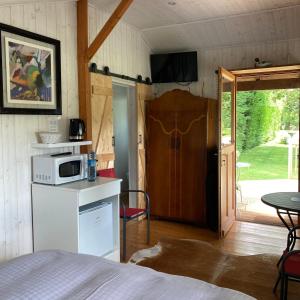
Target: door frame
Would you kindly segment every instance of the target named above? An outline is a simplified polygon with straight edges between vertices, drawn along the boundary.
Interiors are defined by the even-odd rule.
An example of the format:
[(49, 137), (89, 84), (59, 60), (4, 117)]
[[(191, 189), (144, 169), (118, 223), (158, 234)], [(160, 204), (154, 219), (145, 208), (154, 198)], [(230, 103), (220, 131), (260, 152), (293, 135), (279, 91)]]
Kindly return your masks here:
[[(129, 189), (135, 190), (137, 187), (137, 151), (136, 147), (137, 141), (137, 134), (136, 136), (137, 129), (136, 125), (137, 115), (136, 100), (135, 102), (136, 96), (136, 87), (135, 83), (130, 81), (118, 78), (112, 77), (112, 85), (115, 85), (125, 87), (127, 91), (127, 107), (128, 129), (128, 143), (129, 147), (128, 156), (128, 170), (129, 174), (128, 178), (129, 182)], [(129, 193), (129, 207), (137, 207), (137, 199), (135, 193)]]
[[(276, 86), (280, 89), (296, 88), (300, 89), (300, 64), (295, 64), (293, 65), (285, 65), (270, 67), (259, 68), (239, 69), (230, 70), (226, 73), (233, 74), (236, 78), (236, 89), (235, 93), (239, 92), (239, 84), (244, 86), (240, 90), (255, 90), (255, 88), (249, 89), (249, 87), (259, 86), (260, 90), (265, 89), (272, 89), (272, 86)], [(298, 190), (300, 193), (300, 167), (298, 167)], [(298, 152), (298, 166), (300, 166), (300, 156)], [(236, 132), (236, 115), (235, 117), (235, 124), (234, 122), (235, 134)], [(300, 107), (299, 109), (299, 127), (300, 129)], [(300, 130), (299, 130), (298, 138), (300, 146)], [(219, 164), (222, 163), (219, 158)], [(234, 180), (236, 186), (236, 177)], [(260, 79), (258, 84), (257, 79)], [(220, 198), (219, 200), (219, 206), (220, 204)], [(300, 216), (299, 218), (299, 224), (300, 222)], [(236, 100), (235, 103), (236, 106)], [(220, 217), (219, 220), (220, 223)]]

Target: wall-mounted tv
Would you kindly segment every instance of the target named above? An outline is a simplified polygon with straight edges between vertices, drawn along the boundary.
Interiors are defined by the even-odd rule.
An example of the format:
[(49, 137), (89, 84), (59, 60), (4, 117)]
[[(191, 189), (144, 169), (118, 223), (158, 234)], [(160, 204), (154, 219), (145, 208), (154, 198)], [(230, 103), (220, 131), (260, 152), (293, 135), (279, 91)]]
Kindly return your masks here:
[(150, 55), (151, 72), (152, 82), (155, 83), (185, 82), (198, 81), (198, 75), (197, 52), (195, 51), (191, 52), (174, 53), (162, 54), (156, 54)]

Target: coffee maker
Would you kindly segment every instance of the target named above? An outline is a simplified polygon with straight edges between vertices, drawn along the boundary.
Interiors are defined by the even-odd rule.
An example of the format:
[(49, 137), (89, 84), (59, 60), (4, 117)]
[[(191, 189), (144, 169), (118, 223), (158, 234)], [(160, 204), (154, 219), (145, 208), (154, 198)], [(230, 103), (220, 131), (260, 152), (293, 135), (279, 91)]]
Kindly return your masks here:
[(69, 136), (69, 141), (83, 141), (84, 139), (84, 135), (86, 131), (85, 125), (83, 120), (79, 119), (70, 119)]

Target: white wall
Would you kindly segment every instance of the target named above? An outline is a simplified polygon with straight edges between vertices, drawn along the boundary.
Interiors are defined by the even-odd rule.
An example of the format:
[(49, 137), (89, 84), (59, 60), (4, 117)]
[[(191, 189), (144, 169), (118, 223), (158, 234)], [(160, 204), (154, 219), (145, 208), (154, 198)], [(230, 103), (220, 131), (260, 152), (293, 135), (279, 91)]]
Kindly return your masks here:
[[(31, 148), (31, 143), (36, 141), (35, 132), (47, 130), (49, 117), (45, 116), (25, 115), (0, 115), (0, 234), (0, 260), (11, 258), (32, 251), (31, 199), (30, 185), (31, 179), (31, 155), (39, 153)], [(0, 11), (0, 22), (8, 24), (51, 37), (61, 40), (62, 53), (61, 60), (63, 114), (61, 124), (61, 129), (65, 133), (67, 118), (78, 116), (77, 76), (76, 55), (76, 18), (75, 3), (70, 2), (66, 3), (30, 3), (22, 5), (1, 6)]]
[(261, 44), (256, 44), (244, 46), (238, 46), (221, 48), (217, 48), (198, 50), (198, 76), (199, 80), (197, 83), (193, 83), (188, 87), (183, 87), (176, 84), (155, 84), (155, 91), (159, 96), (164, 92), (175, 88), (186, 89), (190, 89), (191, 93), (205, 97), (213, 98), (217, 98), (217, 76), (214, 71), (218, 69), (218, 66), (222, 66), (228, 69), (238, 69), (254, 67), (254, 59), (258, 57), (263, 60), (271, 61), (275, 65), (282, 65), (298, 63), (300, 62), (300, 39), (293, 39), (295, 40), (290, 40), (274, 42), (269, 42)]
[[(31, 148), (31, 143), (36, 141), (36, 132), (47, 130), (49, 119), (54, 117), (27, 115), (0, 115), (0, 261), (14, 257), (32, 251), (31, 197), (30, 187), (31, 177), (31, 156), (40, 152)], [(60, 123), (60, 130), (67, 136), (68, 118), (78, 117), (77, 65), (76, 38), (76, 2), (67, 2), (47, 3), (42, 2), (36, 3), (28, 3), (21, 5), (0, 6), (0, 22), (8, 24), (51, 37), (61, 40), (61, 64), (63, 114)], [(99, 65), (109, 65), (112, 71), (134, 76), (140, 74), (149, 76), (149, 48), (143, 40), (140, 32), (132, 27), (122, 23), (115, 30), (96, 55), (94, 60)], [(99, 10), (90, 7), (90, 40), (108, 16)]]
[[(136, 78), (138, 74), (142, 75), (144, 80), (146, 76), (150, 76), (149, 60), (150, 61), (149, 55), (151, 50), (149, 46), (144, 40), (141, 32), (134, 27), (123, 22), (118, 23), (97, 53), (91, 61), (97, 63), (98, 69), (102, 69), (105, 66), (109, 66), (111, 72), (122, 74)], [(98, 32), (110, 15), (103, 12), (90, 4), (89, 11), (89, 26), (90, 32), (89, 37), (89, 41), (92, 42)]]

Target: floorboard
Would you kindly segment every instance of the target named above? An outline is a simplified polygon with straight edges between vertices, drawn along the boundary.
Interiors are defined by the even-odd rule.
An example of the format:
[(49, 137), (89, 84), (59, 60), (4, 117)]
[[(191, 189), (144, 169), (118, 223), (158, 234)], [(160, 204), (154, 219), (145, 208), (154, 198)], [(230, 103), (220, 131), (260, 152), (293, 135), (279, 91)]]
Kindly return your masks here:
[(222, 240), (218, 240), (217, 234), (209, 230), (190, 225), (172, 222), (156, 220), (151, 220), (151, 238), (150, 245), (146, 245), (146, 222), (144, 221), (132, 221), (127, 224), (127, 254), (126, 261), (130, 258), (132, 254), (138, 250), (154, 246), (161, 238), (166, 237), (180, 239), (196, 239), (209, 242), (220, 249), (222, 249), (232, 254), (241, 255), (248, 255), (264, 253), (269, 253), (281, 255), (286, 243), (287, 229), (280, 226), (265, 225), (245, 222), (236, 221), (227, 236)]

